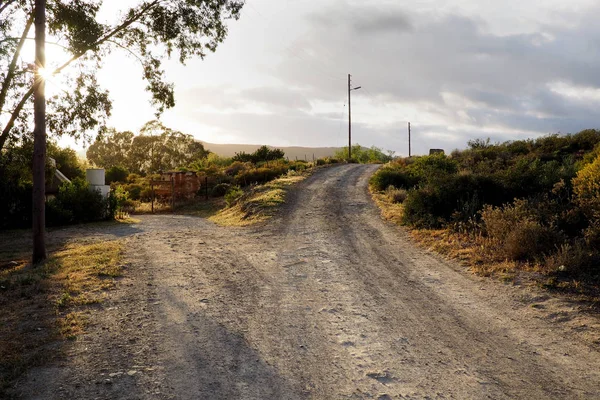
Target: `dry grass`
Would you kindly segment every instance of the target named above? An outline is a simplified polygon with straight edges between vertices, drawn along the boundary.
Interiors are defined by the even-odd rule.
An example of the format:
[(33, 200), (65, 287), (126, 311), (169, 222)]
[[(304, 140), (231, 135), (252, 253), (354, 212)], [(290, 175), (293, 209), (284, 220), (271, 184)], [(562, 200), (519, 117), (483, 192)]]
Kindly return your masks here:
[(50, 254), (48, 260), (45, 264), (33, 267), (22, 258), (14, 267), (0, 271), (0, 307), (3, 311), (0, 315), (0, 398), (11, 382), (27, 369), (43, 362), (56, 353), (56, 348), (50, 352), (47, 346), (53, 342), (67, 339), (72, 340), (85, 331), (85, 323), (93, 312), (91, 305), (102, 302), (106, 295), (106, 291), (114, 287), (116, 278), (122, 274), (121, 260), (123, 249), (120, 241), (108, 241), (89, 244), (72, 243), (61, 249)]
[(292, 185), (296, 184), (307, 178), (307, 175), (295, 175), (291, 176), (285, 176), (265, 184), (252, 187), (231, 207), (223, 209), (208, 219), (220, 225), (227, 226), (246, 226), (265, 221), (272, 217), (279, 206), (285, 202), (286, 193)]
[(388, 196), (384, 193), (376, 193), (372, 192), (372, 196), (375, 202), (378, 206), (381, 212), (382, 217), (387, 220), (391, 221), (397, 224), (401, 224), (403, 212), (403, 205), (399, 203), (393, 203), (389, 200)]
[[(141, 202), (135, 206), (134, 214), (152, 214), (152, 202)], [(172, 208), (170, 203), (166, 202), (166, 203), (156, 201), (154, 204), (154, 213), (159, 213), (172, 212)]]

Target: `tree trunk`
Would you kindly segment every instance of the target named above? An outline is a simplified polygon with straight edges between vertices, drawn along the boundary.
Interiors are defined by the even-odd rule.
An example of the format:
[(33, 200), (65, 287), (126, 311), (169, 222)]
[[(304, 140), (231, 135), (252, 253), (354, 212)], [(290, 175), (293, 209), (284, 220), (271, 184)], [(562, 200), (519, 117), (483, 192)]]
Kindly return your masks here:
[(33, 264), (46, 260), (45, 213), (45, 174), (46, 152), (46, 115), (45, 82), (40, 70), (45, 68), (45, 35), (46, 25), (45, 16), (46, 0), (35, 0), (35, 53), (36, 65), (34, 85), (34, 144), (33, 167), (33, 201), (32, 205), (33, 213)]

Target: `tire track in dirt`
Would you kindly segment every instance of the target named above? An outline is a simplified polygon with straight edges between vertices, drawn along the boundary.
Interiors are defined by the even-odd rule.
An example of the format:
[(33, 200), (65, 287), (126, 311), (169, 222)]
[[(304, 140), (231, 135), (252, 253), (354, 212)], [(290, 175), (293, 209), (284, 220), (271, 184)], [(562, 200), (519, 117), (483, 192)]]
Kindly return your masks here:
[[(143, 216), (140, 231), (128, 240), (130, 265), (126, 279), (114, 301), (106, 304), (92, 332), (72, 348), (73, 361), (45, 370), (60, 371), (58, 381), (41, 380), (23, 382), (24, 398), (71, 398), (208, 399), (374, 399), (407, 398), (419, 399), (600, 398), (600, 358), (598, 352), (570, 337), (565, 327), (539, 317), (538, 312), (519, 301), (528, 291), (471, 276), (413, 245), (402, 230), (383, 221), (367, 190), (368, 179), (377, 166), (347, 165), (320, 170), (292, 191), (279, 215), (266, 224), (250, 228), (223, 228), (201, 219), (183, 216)], [(130, 370), (139, 361), (147, 365), (132, 376), (115, 377), (110, 385), (94, 383), (101, 374)], [(112, 326), (112, 319), (123, 324), (109, 340), (130, 343), (122, 355), (99, 329)], [(71, 384), (67, 376), (76, 377), (77, 385)], [(81, 343), (93, 344), (93, 353)]]

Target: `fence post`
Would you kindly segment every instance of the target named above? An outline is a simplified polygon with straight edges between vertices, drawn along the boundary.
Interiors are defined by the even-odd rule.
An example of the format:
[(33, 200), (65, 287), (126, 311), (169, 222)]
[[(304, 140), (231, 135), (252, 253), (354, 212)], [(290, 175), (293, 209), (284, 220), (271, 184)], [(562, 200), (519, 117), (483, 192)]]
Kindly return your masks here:
[(209, 197), (208, 192), (208, 178), (209, 177), (205, 176), (205, 198), (207, 201)]
[(155, 196), (154, 189), (154, 184), (153, 180), (149, 181), (151, 182), (151, 212), (154, 213), (154, 200)]
[(172, 212), (174, 212), (175, 206), (175, 187), (174, 178), (175, 177), (171, 176), (171, 180), (172, 198)]

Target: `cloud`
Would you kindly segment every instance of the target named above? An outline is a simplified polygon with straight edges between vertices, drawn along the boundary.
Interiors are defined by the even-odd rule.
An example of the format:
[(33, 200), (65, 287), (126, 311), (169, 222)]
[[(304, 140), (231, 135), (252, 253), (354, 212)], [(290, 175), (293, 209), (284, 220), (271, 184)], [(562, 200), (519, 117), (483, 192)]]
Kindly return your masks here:
[[(598, 126), (598, 101), (586, 101), (550, 90), (548, 86), (557, 81), (591, 90), (600, 89), (600, 28), (589, 16), (598, 14), (587, 9), (574, 24), (554, 26), (546, 24), (541, 27), (542, 31), (502, 35), (491, 32), (484, 20), (463, 15), (417, 13), (406, 9), (391, 7), (383, 12), (377, 7), (355, 7), (346, 3), (348, 7), (322, 8), (308, 17), (309, 33), (297, 40), (293, 47), (309, 55), (300, 63), (290, 57), (281, 61), (275, 72), (284, 84), (295, 84), (310, 98), (333, 102), (345, 97), (344, 84), (345, 69), (353, 72), (353, 82), (367, 90), (372, 100), (381, 106), (393, 104), (398, 108), (425, 103), (429, 109), (437, 108), (449, 128), (462, 128), (465, 132), (491, 125), (500, 133), (521, 129), (524, 135), (548, 132), (573, 132), (584, 128)], [(448, 102), (448, 94), (463, 99), (462, 103)], [(339, 80), (334, 79), (337, 74), (331, 65), (339, 66)], [(454, 131), (454, 135), (466, 138), (468, 134)], [(507, 132), (503, 137), (514, 137)], [(418, 109), (414, 118), (419, 119)]]
[(240, 94), (243, 99), (268, 106), (272, 106), (285, 109), (304, 110), (310, 110), (311, 106), (307, 99), (300, 93), (296, 91), (284, 88), (270, 87), (257, 87), (243, 90)]
[[(600, 124), (600, 30), (595, 18), (600, 8), (594, 1), (575, 0), (567, 6), (558, 0), (548, 0), (541, 6), (519, 0), (507, 0), (501, 4), (468, 0), (457, 2), (431, 0), (402, 2), (375, 0), (367, 2), (336, 0), (318, 2), (300, 2), (293, 9), (287, 6), (278, 11), (276, 21), (267, 21), (258, 14), (244, 29), (257, 31), (243, 33), (228, 52), (216, 52), (213, 64), (224, 53), (237, 62), (223, 63), (223, 76), (198, 74), (204, 80), (191, 89), (178, 92), (177, 114), (184, 119), (195, 120), (241, 142), (264, 143), (278, 145), (343, 146), (347, 139), (347, 74), (352, 73), (353, 84), (364, 88), (353, 94), (353, 141), (407, 153), (406, 121), (413, 123), (413, 151), (425, 153), (431, 148), (451, 149), (465, 147), (469, 139), (490, 137), (494, 141), (514, 140), (554, 132), (573, 132)], [(263, 0), (272, 5), (276, 0)]]

